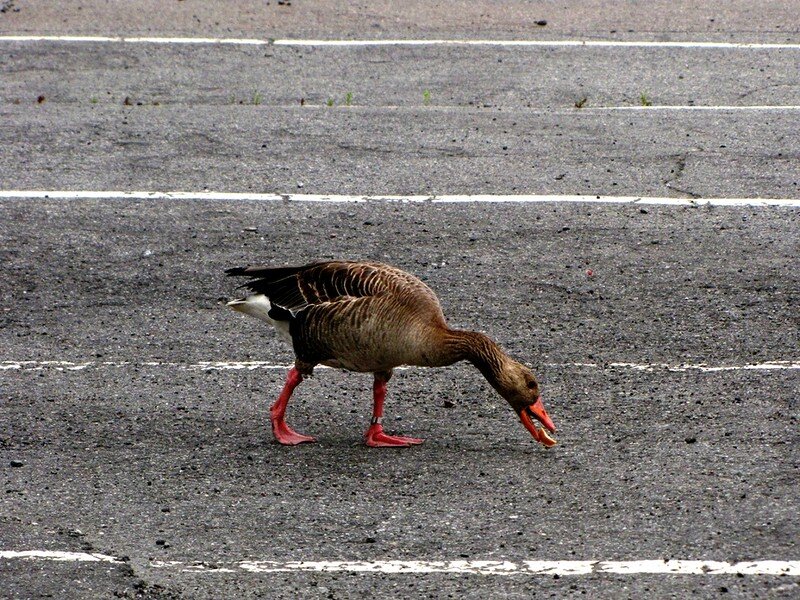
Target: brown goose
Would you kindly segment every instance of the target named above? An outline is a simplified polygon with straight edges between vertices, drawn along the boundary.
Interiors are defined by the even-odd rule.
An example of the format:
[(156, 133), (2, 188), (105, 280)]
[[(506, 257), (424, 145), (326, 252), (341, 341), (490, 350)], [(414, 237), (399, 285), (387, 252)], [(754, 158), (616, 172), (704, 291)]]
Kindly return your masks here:
[(448, 327), (437, 297), (431, 289), (416, 277), (397, 268), (373, 262), (327, 261), (296, 267), (257, 267), (233, 268), (226, 271), (229, 276), (247, 276), (253, 278), (242, 285), (255, 293), (228, 303), (233, 309), (270, 323), (292, 343), (296, 359), (280, 395), (270, 410), (273, 434), (280, 444), (291, 445), (316, 441), (291, 429), (285, 421), (285, 411), (293, 389), (320, 364), (360, 372), (374, 372), (374, 403), (372, 420), (365, 436), (366, 445), (373, 447), (398, 447), (422, 443), (422, 439), (387, 435), (382, 428), (383, 408), (387, 385), (394, 367), (408, 365), (429, 367), (446, 366), (462, 360), (470, 361), (518, 414), (522, 422), (535, 439), (548, 448), (557, 442), (542, 428), (536, 428), (532, 416), (553, 433), (556, 428), (544, 409), (536, 378), (528, 368), (508, 356), (487, 336), (478, 332), (454, 330)]

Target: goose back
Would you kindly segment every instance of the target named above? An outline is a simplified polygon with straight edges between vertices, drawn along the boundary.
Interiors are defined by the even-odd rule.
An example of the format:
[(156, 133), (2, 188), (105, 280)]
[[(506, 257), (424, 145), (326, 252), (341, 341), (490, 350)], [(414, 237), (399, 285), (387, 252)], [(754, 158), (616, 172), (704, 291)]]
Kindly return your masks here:
[(272, 317), (288, 319), (295, 353), (299, 362), (309, 365), (324, 364), (356, 371), (386, 371), (403, 364), (432, 366), (438, 362), (435, 351), (447, 326), (437, 297), (429, 287), (413, 275), (385, 264), (342, 261), (328, 261), (297, 267), (260, 268), (252, 267), (228, 270), (228, 274), (254, 277), (243, 285), (255, 293), (266, 295), (273, 307)]

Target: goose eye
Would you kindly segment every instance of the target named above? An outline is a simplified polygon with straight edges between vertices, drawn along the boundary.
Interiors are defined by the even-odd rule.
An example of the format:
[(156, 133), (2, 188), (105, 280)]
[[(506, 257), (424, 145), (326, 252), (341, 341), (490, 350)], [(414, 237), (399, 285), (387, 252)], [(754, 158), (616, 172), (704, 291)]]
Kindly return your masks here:
[(537, 383), (533, 381), (531, 381), (527, 383), (527, 387), (530, 389), (534, 389), (537, 387)]

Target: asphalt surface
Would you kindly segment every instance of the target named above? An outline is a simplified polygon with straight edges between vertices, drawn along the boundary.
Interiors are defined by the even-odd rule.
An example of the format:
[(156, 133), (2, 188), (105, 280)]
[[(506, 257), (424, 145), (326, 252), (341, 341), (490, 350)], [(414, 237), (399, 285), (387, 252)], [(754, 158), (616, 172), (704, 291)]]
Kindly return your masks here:
[[(342, 204), (96, 200), (0, 200), (0, 361), (35, 361), (0, 370), (0, 550), (87, 551), (125, 559), (121, 564), (1, 560), (2, 595), (12, 598), (427, 597), (795, 597), (798, 578), (722, 575), (482, 576), (223, 571), (243, 560), (798, 560), (798, 369), (670, 370), (651, 364), (733, 366), (798, 360), (798, 211), (793, 208), (524, 204)], [(377, 194), (537, 193), (799, 198), (797, 110), (619, 111), (648, 97), (655, 105), (795, 105), (799, 51), (745, 51), (452, 48), (307, 49), (3, 43), (0, 48), (0, 189), (192, 190)], [(203, 361), (292, 362), (292, 352), (268, 329), (223, 307), (236, 288), (223, 269), (250, 263), (284, 264), (328, 257), (379, 259), (413, 271), (437, 290), (452, 326), (483, 330), (540, 374), (545, 403), (559, 430), (553, 450), (537, 447), (505, 403), (470, 366), (399, 371), (389, 387), (386, 430), (426, 438), (424, 445), (403, 451), (366, 449), (359, 443), (370, 413), (370, 377), (323, 369), (298, 389), (287, 416), (295, 429), (319, 437), (317, 444), (287, 449), (272, 443), (266, 412), (285, 376), (281, 368), (203, 370)], [(103, 2), (58, 2), (58, 17), (47, 8), (6, 1), (1, 32), (340, 37), (410, 37), (409, 23), (419, 37), (522, 37), (516, 4), (503, 13), (485, 5), (412, 4), (401, 18), (388, 5), (270, 4), (257, 20), (253, 3), (224, 11), (179, 2), (147, 21), (148, 3), (112, 14)], [(673, 1), (610, 17), (599, 3), (552, 9), (536, 32), (561, 37), (799, 41), (790, 3), (716, 3), (701, 13)], [(75, 371), (43, 361), (90, 363)], [(205, 564), (201, 573), (168, 563)]]
[(555, 193), (793, 198), (799, 194), (797, 112), (763, 115), (729, 113), (669, 115), (611, 114), (584, 116), (523, 115), (425, 111), (422, 115), (391, 111), (359, 111), (313, 112), (298, 108), (276, 114), (259, 108), (225, 110), (202, 107), (192, 110), (124, 111), (120, 108), (87, 110), (77, 116), (53, 106), (22, 111), (14, 107), (0, 115), (12, 124), (2, 131), (4, 183), (9, 189), (54, 189), (53, 178), (62, 189), (114, 189), (199, 190), (299, 193), (412, 194), (475, 193)]
[(700, 7), (691, 0), (653, 0), (645, 5), (631, 2), (610, 6), (602, 0), (586, 0), (576, 3), (531, 3), (524, 0), (512, 0), (501, 5), (491, 2), (411, 0), (400, 4), (387, 0), (341, 3), (334, 0), (304, 1), (251, 0), (207, 3), (140, 0), (120, 5), (99, 0), (61, 0), (44, 4), (23, 0), (3, 0), (6, 11), (1, 13), (3, 28), (16, 34), (150, 35), (202, 36), (265, 38), (362, 38), (381, 39), (404, 38), (461, 38), (478, 39), (490, 37), (551, 39), (572, 38), (691, 40), (797, 41), (800, 22), (795, 1), (764, 0), (755, 7), (749, 0), (709, 0)]
[(241, 48), (76, 44), (56, 44), (4, 43), (0, 116), (8, 124), (0, 130), (2, 183), (5, 189), (133, 189), (386, 194), (514, 193), (660, 195), (794, 198), (798, 196), (800, 141), (796, 125), (798, 110), (756, 111), (719, 110), (647, 112), (609, 109), (642, 105), (642, 97), (658, 106), (755, 106), (796, 104), (800, 50), (723, 51), (690, 49), (484, 48)]
[[(435, 576), (399, 581), (335, 575), (190, 575), (149, 568), (151, 559), (223, 562), (256, 557), (351, 559), (472, 557), (477, 558), (572, 557), (745, 559), (790, 556), (796, 544), (797, 371), (696, 373), (643, 372), (573, 367), (573, 362), (703, 362), (736, 365), (791, 358), (797, 345), (796, 218), (784, 209), (723, 210), (622, 207), (448, 207), (381, 204), (350, 206), (232, 203), (3, 202), (6, 270), (3, 292), (5, 355), (13, 359), (131, 361), (127, 367), (5, 372), (5, 543), (13, 547), (89, 547), (114, 556), (129, 556), (134, 576), (190, 597), (212, 597), (221, 593), (292, 595), (314, 581), (342, 596), (400, 585), (409, 593), (530, 595), (532, 582)], [(256, 258), (276, 263), (333, 255), (387, 260), (422, 275), (440, 294), (453, 326), (482, 328), (541, 373), (547, 405), (559, 428), (559, 446), (551, 452), (534, 445), (502, 400), (467, 365), (439, 371), (405, 370), (392, 382), (388, 411), (390, 429), (428, 438), (424, 446), (404, 452), (369, 451), (358, 444), (369, 414), (369, 378), (326, 370), (300, 388), (289, 421), (320, 438), (318, 445), (288, 449), (271, 444), (265, 409), (281, 385), (282, 371), (190, 371), (140, 363), (239, 360), (291, 361), (291, 355), (269, 331), (221, 306), (234, 289), (221, 270)], [(713, 592), (721, 585), (745, 595), (780, 585), (780, 580), (670, 578), (667, 588), (679, 594)], [(646, 578), (555, 584), (559, 594), (585, 589), (598, 597), (643, 594), (658, 582)], [(92, 591), (127, 589), (117, 571), (78, 568)], [(24, 598), (33, 583), (49, 590), (52, 582), (22, 569), (13, 593)]]
[(140, 112), (157, 113), (156, 106), (186, 111), (191, 107), (209, 105), (230, 110), (232, 105), (285, 106), (327, 107), (329, 98), (339, 108), (345, 105), (347, 92), (352, 93), (351, 108), (443, 109), (447, 108), (513, 110), (551, 111), (572, 108), (583, 98), (585, 108), (641, 105), (642, 94), (656, 106), (737, 106), (790, 104), (799, 93), (797, 49), (736, 50), (729, 48), (619, 47), (409, 46), (348, 47), (262, 46), (206, 46), (131, 44), (40, 42), (8, 42), (2, 45), (3, 104), (21, 103), (28, 112), (39, 96), (84, 114), (88, 109), (122, 105), (126, 98), (145, 107)]

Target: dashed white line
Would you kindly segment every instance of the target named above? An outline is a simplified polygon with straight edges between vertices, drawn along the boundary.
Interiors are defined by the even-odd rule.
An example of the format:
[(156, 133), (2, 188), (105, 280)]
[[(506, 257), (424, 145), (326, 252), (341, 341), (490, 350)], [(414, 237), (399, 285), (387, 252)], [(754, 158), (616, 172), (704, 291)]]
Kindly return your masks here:
[[(188, 363), (149, 361), (136, 362), (128, 361), (104, 361), (22, 360), (18, 361), (6, 360), (0, 362), (0, 371), (81, 371), (87, 369), (109, 369), (130, 367), (137, 368), (163, 368), (193, 371), (258, 370), (288, 370), (293, 365), (288, 363), (274, 363), (266, 361), (201, 361), (194, 363)], [(711, 373), (737, 371), (774, 371), (800, 369), (800, 360), (776, 360), (739, 365), (709, 365), (705, 363), (685, 363), (681, 364), (616, 362), (606, 363), (585, 363), (581, 362), (563, 363), (544, 363), (547, 368), (578, 369), (594, 369), (601, 370), (616, 369), (649, 372), (665, 371), (670, 372), (686, 372), (695, 371), (705, 373)], [(411, 369), (415, 367), (399, 367), (399, 369)], [(319, 366), (324, 369), (329, 367)]]
[(258, 45), (350, 47), (377, 46), (489, 46), (512, 47), (575, 47), (598, 48), (657, 48), (763, 50), (783, 49), (794, 50), (800, 49), (799, 43), (715, 42), (704, 41), (602, 40), (519, 40), (497, 39), (273, 39), (194, 37), (87, 36), (73, 35), (1, 35), (0, 42), (42, 42), (103, 43), (196, 44), (243, 45), (247, 46)]
[[(250, 560), (224, 564), (205, 561), (186, 562), (178, 561), (151, 561), (149, 567), (199, 573), (234, 573), (339, 572), (395, 574), (466, 574), (490, 576), (535, 575), (575, 576), (608, 573), (622, 575), (651, 574), (713, 575), (733, 575), (800, 576), (800, 561), (768, 560), (736, 562), (693, 560), (637, 560), (633, 561), (527, 560), (517, 562), (505, 560), (444, 560), (314, 561), (287, 561)], [(85, 562), (123, 562), (113, 556), (76, 552), (34, 551), (0, 551), (0, 559), (16, 559)]]
[(62, 190), (0, 190), (0, 199), (20, 199), (41, 200), (46, 199), (69, 200), (147, 200), (222, 201), (339, 203), (366, 203), (370, 202), (451, 204), (462, 203), (566, 203), (682, 206), (769, 207), (800, 208), (800, 198), (689, 198), (634, 196), (572, 195), (501, 194), (495, 195), (482, 194), (476, 195), (378, 195), (305, 194), (251, 193), (242, 192), (180, 191)]

